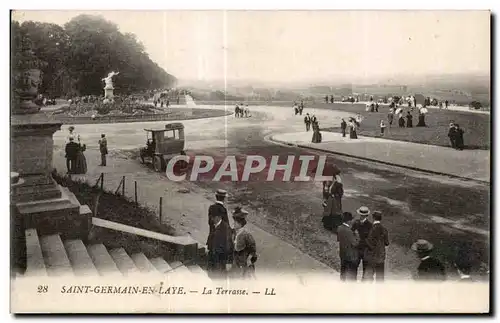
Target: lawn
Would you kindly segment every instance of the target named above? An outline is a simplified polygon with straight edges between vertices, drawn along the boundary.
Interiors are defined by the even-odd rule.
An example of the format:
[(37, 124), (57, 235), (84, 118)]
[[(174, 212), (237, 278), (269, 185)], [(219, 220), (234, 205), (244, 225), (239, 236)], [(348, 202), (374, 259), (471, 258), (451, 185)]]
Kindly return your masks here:
[[(414, 128), (398, 128), (396, 117), (390, 130), (387, 126), (384, 138), (388, 139), (413, 142), (433, 145), (450, 147), (448, 135), (449, 123), (452, 121), (459, 124), (464, 131), (465, 149), (482, 149), (486, 150), (490, 149), (490, 114), (471, 113), (458, 111), (433, 109), (428, 109), (429, 111), (426, 117), (426, 122), (427, 128), (415, 127), (418, 122), (418, 112), (412, 112)], [(311, 106), (315, 108), (320, 108), (351, 112), (354, 114), (360, 113), (363, 119), (357, 135), (363, 136), (380, 137), (380, 120), (384, 120), (388, 127), (387, 116), (389, 108), (380, 106), (379, 112), (365, 112), (365, 104), (331, 104), (319, 103)], [(321, 129), (324, 131), (340, 132), (340, 127)]]

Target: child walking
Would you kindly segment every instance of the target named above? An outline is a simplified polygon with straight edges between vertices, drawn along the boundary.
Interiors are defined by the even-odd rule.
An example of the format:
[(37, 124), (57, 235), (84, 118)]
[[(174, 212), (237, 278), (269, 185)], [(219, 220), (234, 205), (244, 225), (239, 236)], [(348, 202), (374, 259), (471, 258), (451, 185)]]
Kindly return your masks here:
[(384, 132), (386, 127), (386, 125), (383, 119), (382, 121), (381, 119), (380, 124), (380, 135), (383, 136), (384, 136)]

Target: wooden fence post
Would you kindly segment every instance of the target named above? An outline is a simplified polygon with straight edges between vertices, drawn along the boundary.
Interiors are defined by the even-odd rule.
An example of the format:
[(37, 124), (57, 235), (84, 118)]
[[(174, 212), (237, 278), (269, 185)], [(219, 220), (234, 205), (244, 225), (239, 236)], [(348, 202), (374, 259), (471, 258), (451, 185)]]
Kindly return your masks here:
[(103, 188), (104, 174), (105, 173), (101, 173), (101, 180), (100, 187), (101, 191), (105, 190)]
[(163, 197), (160, 197), (159, 206), (159, 214), (160, 224), (162, 224), (162, 205)]
[(137, 206), (138, 203), (137, 188), (137, 181), (134, 181), (134, 190), (135, 194), (134, 192), (135, 198), (135, 202)]
[(122, 181), (122, 196), (125, 197), (125, 176), (123, 176)]

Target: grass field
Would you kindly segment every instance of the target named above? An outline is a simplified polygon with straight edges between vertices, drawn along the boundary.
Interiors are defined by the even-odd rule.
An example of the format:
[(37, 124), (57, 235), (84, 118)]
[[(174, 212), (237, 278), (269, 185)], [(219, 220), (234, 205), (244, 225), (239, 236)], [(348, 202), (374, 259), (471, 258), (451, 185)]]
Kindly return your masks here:
[[(384, 138), (394, 140), (405, 141), (426, 144), (449, 147), (450, 145), (448, 134), (449, 123), (452, 121), (459, 124), (464, 131), (464, 137), (465, 149), (481, 149), (486, 150), (490, 149), (491, 133), (490, 129), (491, 119), (490, 114), (480, 114), (458, 111), (434, 109), (428, 109), (429, 111), (426, 117), (427, 128), (415, 127), (418, 122), (418, 112), (412, 112), (414, 128), (398, 128), (396, 118), (391, 129), (387, 128)], [(389, 108), (385, 106), (381, 106), (378, 113), (365, 112), (365, 104), (344, 104), (340, 103), (328, 104), (321, 102), (317, 102), (305, 101), (305, 113), (308, 108), (327, 109), (350, 112), (355, 115), (360, 113), (364, 119), (357, 135), (373, 137), (380, 137), (380, 120), (385, 120), (388, 127), (387, 116)], [(250, 101), (252, 102), (242, 102), (251, 106), (259, 105), (282, 106), (287, 106), (292, 107), (294, 101)], [(197, 104), (222, 105), (226, 104), (232, 107), (240, 101), (221, 101), (196, 101)], [(323, 128), (324, 131), (340, 132), (340, 128)]]
[[(415, 127), (418, 122), (418, 114), (416, 111), (412, 113), (413, 119), (413, 128), (398, 128), (397, 121), (396, 117), (391, 128), (387, 127), (384, 138), (388, 139), (413, 142), (448, 147), (451, 145), (447, 136), (450, 122), (458, 123), (464, 131), (464, 135), (465, 149), (490, 149), (490, 125), (491, 119), (489, 114), (480, 114), (457, 111), (433, 109), (428, 109), (429, 111), (426, 117), (426, 122), (427, 128)], [(380, 120), (384, 120), (388, 127), (387, 116), (389, 107), (380, 107), (378, 112), (365, 112), (365, 105), (355, 104), (351, 105), (347, 104), (321, 104), (314, 104), (312, 107), (338, 110), (342, 111), (351, 112), (354, 114), (360, 113), (363, 119), (357, 135), (363, 136), (380, 137)], [(329, 128), (321, 130), (328, 131), (340, 132), (340, 128)]]

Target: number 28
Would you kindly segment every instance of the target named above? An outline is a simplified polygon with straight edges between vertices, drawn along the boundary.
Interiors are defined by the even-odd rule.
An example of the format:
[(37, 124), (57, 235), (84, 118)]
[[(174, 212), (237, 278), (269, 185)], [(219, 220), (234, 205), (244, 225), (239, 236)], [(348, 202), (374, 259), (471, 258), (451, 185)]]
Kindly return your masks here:
[(46, 285), (39, 285), (37, 289), (37, 292), (40, 293), (47, 293), (48, 291), (48, 286)]

